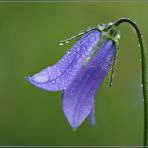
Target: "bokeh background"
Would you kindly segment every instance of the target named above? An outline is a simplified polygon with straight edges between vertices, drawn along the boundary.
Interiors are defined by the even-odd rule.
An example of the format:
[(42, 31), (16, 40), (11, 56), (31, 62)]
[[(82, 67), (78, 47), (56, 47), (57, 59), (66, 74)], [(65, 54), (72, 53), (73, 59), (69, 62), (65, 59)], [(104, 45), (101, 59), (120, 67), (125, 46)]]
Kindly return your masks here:
[(143, 141), (143, 106), (141, 86), (141, 76), (140, 53), (137, 40), (136, 35), (129, 25), (123, 23), (120, 27), (121, 34), (120, 45), (120, 50), (117, 62), (113, 86), (109, 86), (109, 74), (106, 78), (96, 97), (96, 119), (97, 123), (95, 127), (92, 127), (88, 117), (85, 121), (76, 131), (73, 131), (66, 119), (62, 110), (62, 92), (50, 92), (44, 91), (33, 86), (25, 80), (25, 76), (32, 75), (49, 66), (56, 63), (66, 52), (73, 44), (76, 40), (64, 46), (58, 46), (58, 41), (65, 39), (89, 27), (93, 27), (100, 23), (106, 23), (114, 21), (122, 17), (128, 17), (136, 21), (143, 33), (145, 40), (145, 44), (148, 48), (148, 24), (147, 13), (148, 3), (140, 2), (132, 2), (128, 3), (124, 2), (91, 2), (83, 3), (78, 2), (64, 3), (7, 3), (0, 3), (0, 145), (87, 145), (120, 145), (124, 146), (131, 145), (142, 145)]

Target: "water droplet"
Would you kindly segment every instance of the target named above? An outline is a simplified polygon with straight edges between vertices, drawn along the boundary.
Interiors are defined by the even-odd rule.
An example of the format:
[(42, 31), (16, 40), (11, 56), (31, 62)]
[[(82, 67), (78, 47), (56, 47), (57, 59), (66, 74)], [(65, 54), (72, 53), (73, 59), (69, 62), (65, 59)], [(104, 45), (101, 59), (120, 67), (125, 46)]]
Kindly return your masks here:
[(43, 73), (38, 73), (40, 74), (36, 74), (32, 77), (33, 81), (37, 82), (38, 83), (44, 83), (48, 81), (49, 79), (48, 75)]
[(99, 30), (104, 30), (106, 26), (105, 24), (99, 24), (98, 26)]
[(68, 40), (66, 41), (65, 42), (65, 43), (69, 43), (69, 40)]
[(77, 128), (73, 128), (73, 131), (76, 131)]
[[(85, 32), (82, 32), (78, 34), (78, 36), (81, 35), (85, 34), (83, 33)], [(91, 29), (87, 30), (88, 31)]]
[(80, 57), (79, 53), (76, 57), (78, 60)]
[(52, 80), (51, 83), (53, 84), (57, 81), (54, 80)]
[(137, 45), (140, 47), (140, 44)]
[(141, 87), (143, 87), (143, 84), (141, 84)]
[(62, 42), (59, 43), (60, 47), (61, 46), (65, 44)]
[(113, 24), (111, 21), (110, 23), (108, 23), (109, 26)]
[(118, 34), (116, 35), (117, 39), (120, 39), (120, 34)]
[(114, 85), (112, 84), (114, 83), (110, 82), (110, 86)]
[(92, 51), (92, 47), (90, 45), (87, 49), (87, 51)]
[(111, 77), (113, 78), (114, 77), (114, 73), (112, 73)]

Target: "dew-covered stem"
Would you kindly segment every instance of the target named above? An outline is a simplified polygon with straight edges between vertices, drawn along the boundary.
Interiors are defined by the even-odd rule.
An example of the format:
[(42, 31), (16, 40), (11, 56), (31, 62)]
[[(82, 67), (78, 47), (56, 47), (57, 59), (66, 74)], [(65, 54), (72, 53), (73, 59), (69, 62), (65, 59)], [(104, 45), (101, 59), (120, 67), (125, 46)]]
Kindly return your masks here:
[(139, 45), (141, 54), (141, 58), (142, 74), (142, 84), (144, 103), (144, 140), (143, 142), (144, 146), (148, 146), (148, 84), (147, 80), (148, 74), (147, 75), (148, 70), (147, 68), (146, 53), (147, 53), (146, 49), (144, 45), (143, 36), (139, 28), (135, 22), (127, 18), (122, 18), (118, 20), (114, 23), (112, 24), (118, 26), (122, 23), (126, 22), (130, 24), (135, 30), (137, 34)]

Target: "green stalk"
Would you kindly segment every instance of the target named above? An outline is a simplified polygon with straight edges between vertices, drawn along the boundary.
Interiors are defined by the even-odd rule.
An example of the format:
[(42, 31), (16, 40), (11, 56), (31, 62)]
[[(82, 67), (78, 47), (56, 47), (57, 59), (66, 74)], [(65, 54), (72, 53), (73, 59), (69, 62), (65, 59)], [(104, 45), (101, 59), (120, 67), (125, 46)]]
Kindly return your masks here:
[(130, 24), (135, 30), (137, 34), (139, 45), (141, 54), (141, 58), (142, 74), (142, 88), (143, 92), (144, 104), (144, 139), (143, 143), (144, 147), (147, 146), (148, 146), (148, 84), (147, 82), (148, 78), (147, 80), (148, 75), (147, 72), (148, 72), (147, 68), (146, 55), (147, 54), (146, 49), (144, 45), (143, 36), (139, 28), (135, 22), (127, 18), (122, 18), (118, 20), (112, 25), (116, 25), (118, 27), (120, 24), (125, 22)]

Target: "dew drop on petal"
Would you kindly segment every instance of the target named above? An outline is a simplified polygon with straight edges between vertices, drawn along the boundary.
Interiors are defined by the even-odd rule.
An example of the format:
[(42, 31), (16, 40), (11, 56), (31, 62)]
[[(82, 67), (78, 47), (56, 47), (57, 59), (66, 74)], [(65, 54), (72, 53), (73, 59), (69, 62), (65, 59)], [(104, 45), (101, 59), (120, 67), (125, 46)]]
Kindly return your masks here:
[(79, 53), (76, 57), (78, 60), (80, 58), (80, 54)]
[(90, 45), (87, 49), (87, 51), (92, 51), (92, 47)]
[(32, 77), (32, 80), (38, 83), (44, 83), (48, 81), (49, 79), (49, 78), (46, 74), (42, 73), (41, 74), (37, 74)]

